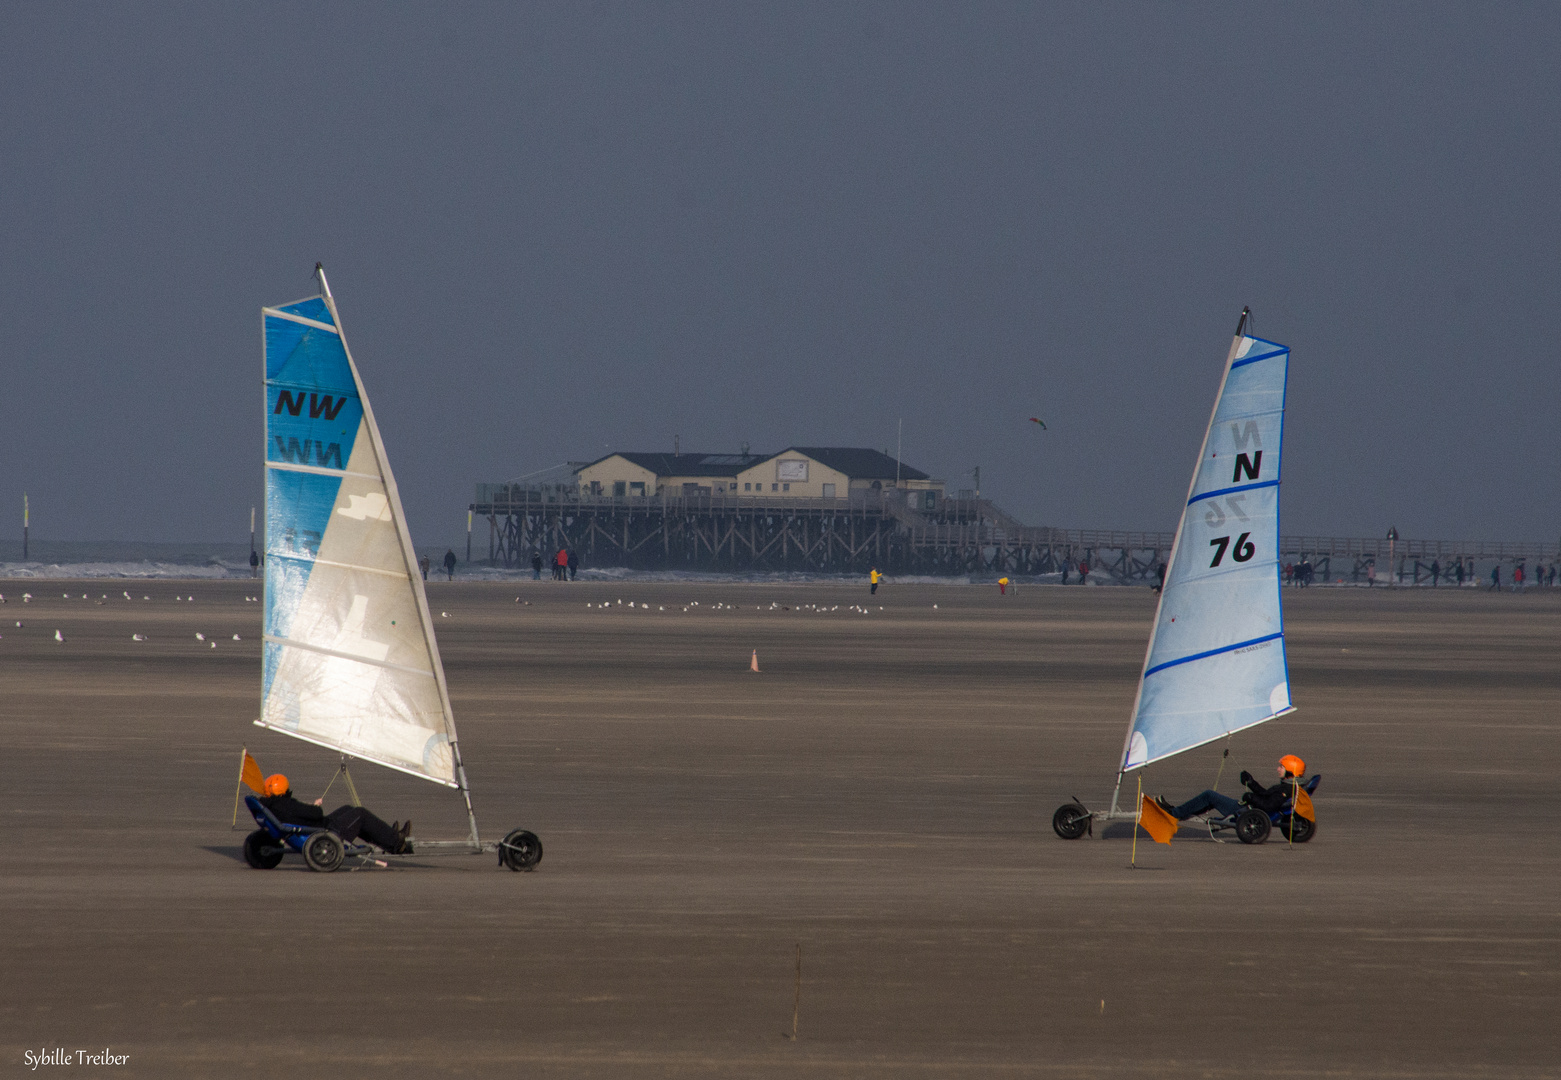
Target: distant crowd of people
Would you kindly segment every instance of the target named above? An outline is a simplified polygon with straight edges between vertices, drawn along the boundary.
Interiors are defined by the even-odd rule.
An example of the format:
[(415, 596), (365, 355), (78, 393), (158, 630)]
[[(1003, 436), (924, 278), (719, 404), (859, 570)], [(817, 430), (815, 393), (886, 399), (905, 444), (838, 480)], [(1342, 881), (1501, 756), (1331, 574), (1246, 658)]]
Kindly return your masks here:
[[(578, 553), (561, 546), (549, 561), (554, 581), (577, 581), (578, 561)], [(543, 555), (539, 549), (532, 549), (531, 560), (534, 580), (540, 580), (544, 562)]]

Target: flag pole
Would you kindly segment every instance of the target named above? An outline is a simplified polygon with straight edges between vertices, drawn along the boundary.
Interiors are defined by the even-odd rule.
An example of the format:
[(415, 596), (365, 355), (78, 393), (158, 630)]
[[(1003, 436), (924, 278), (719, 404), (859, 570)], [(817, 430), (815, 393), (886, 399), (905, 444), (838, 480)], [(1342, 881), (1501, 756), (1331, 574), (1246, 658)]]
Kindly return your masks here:
[(1139, 773), (1137, 788), (1137, 802), (1136, 806), (1132, 842), (1132, 852), (1130, 860), (1130, 868), (1136, 868), (1136, 840), (1142, 815), (1143, 804), (1142, 799), (1142, 772)]
[(244, 767), (247, 757), (247, 746), (241, 749), (240, 771), (238, 781), (236, 784), (232, 824), (229, 831), (236, 829), (237, 814), (240, 796), (243, 784), (243, 777)]
[(1288, 847), (1293, 850), (1295, 825), (1294, 821), (1298, 815), (1298, 805), (1299, 783), (1297, 778), (1293, 778), (1292, 783), (1293, 788), (1292, 797), (1292, 808), (1290, 822), (1287, 832)]

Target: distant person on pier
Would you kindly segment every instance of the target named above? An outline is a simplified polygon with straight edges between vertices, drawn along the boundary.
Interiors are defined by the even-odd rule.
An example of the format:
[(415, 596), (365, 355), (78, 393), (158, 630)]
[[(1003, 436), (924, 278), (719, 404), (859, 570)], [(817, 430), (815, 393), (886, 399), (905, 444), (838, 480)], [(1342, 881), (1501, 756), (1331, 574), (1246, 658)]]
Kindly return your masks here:
[(1441, 569), (1439, 561), (1433, 560), (1430, 569), (1433, 584), (1433, 588), (1437, 587), (1441, 574)]
[(1556, 564), (1552, 563), (1549, 568), (1547, 585), (1550, 587), (1554, 586), (1557, 574), (1557, 569)]
[(1514, 567), (1513, 578), (1513, 592), (1516, 593), (1522, 591), (1524, 585), (1525, 569), (1524, 564), (1520, 562)]
[(555, 556), (554, 563), (554, 573), (555, 579), (562, 581), (567, 580), (568, 561), (569, 561), (567, 549), (561, 546)]
[(1491, 584), (1488, 590), (1499, 590), (1501, 586), (1501, 578), (1500, 576), (1501, 570), (1499, 562), (1493, 569), (1491, 575)]
[(1167, 573), (1167, 566), (1163, 561), (1158, 563), (1156, 570), (1156, 583), (1153, 588), (1155, 593), (1162, 593)]
[(249, 559), (249, 563), (252, 573), (252, 577), (257, 577), (260, 560), (257, 552), (252, 549)]
[(875, 595), (882, 577), (876, 567), (872, 567), (869, 574), (870, 584), (870, 595)]
[(997, 583), (999, 584), (1000, 595), (1005, 595), (1007, 587), (1009, 583), (1009, 579), (1006, 577), (999, 578)]
[(457, 558), (452, 549), (447, 549), (447, 553), (442, 561), (447, 573), (447, 579), (453, 581), (453, 573), (457, 562)]
[(1368, 561), (1366, 571), (1368, 584), (1368, 588), (1374, 588), (1376, 576), (1376, 569), (1375, 560)]
[(1457, 586), (1462, 587), (1465, 580), (1465, 573), (1464, 562), (1461, 557), (1457, 562), (1455, 573)]
[(423, 580), (426, 581), (431, 567), (431, 561), (429, 557), (425, 555), (418, 560), (418, 564), (421, 574)]
[(1070, 571), (1071, 564), (1069, 560), (1065, 559), (1061, 562), (1061, 585), (1067, 585)]
[(577, 580), (578, 563), (578, 556), (576, 551), (570, 550), (568, 554), (568, 566), (569, 580), (573, 581)]
[(531, 556), (531, 563), (533, 571), (533, 580), (540, 580), (540, 574), (542, 566), (542, 559), (539, 551), (534, 549)]
[(1079, 565), (1080, 579), (1079, 585), (1087, 585), (1087, 581), (1090, 568), (1088, 561), (1085, 559), (1080, 561)]

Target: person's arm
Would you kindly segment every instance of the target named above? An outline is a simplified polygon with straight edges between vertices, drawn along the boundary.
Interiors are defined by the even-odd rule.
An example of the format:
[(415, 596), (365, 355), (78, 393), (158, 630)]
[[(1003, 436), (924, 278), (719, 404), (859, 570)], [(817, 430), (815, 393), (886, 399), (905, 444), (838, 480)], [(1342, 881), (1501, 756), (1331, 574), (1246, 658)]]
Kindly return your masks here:
[(308, 826), (323, 825), (325, 820), (323, 812), (318, 806), (305, 804), (288, 795), (274, 797), (265, 801), (276, 817), (285, 824)]

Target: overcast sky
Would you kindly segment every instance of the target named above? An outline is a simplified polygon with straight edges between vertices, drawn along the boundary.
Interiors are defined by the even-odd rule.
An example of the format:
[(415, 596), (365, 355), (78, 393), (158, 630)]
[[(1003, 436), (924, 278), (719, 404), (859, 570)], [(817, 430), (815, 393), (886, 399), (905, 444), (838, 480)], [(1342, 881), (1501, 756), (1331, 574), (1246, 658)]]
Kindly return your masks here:
[(822, 4), (6, 5), (0, 15), (0, 384), (0, 530), (19, 533), (21, 492), (31, 494), (35, 538), (241, 541), (263, 485), (260, 307), (308, 295), (313, 262), (325, 263), (420, 545), (458, 542), (472, 485), (619, 450), (779, 450), (790, 444), (889, 447), (903, 417), (905, 461), (963, 488), (979, 464), (983, 491), (1026, 522), (1068, 527), (1174, 528), (1239, 308), (1252, 305), (1258, 334), (1292, 345), (1283, 508), (1285, 533), (1556, 539), (1559, 198), (1561, 183), (1561, 6), (990, 4), (962, 3)]

